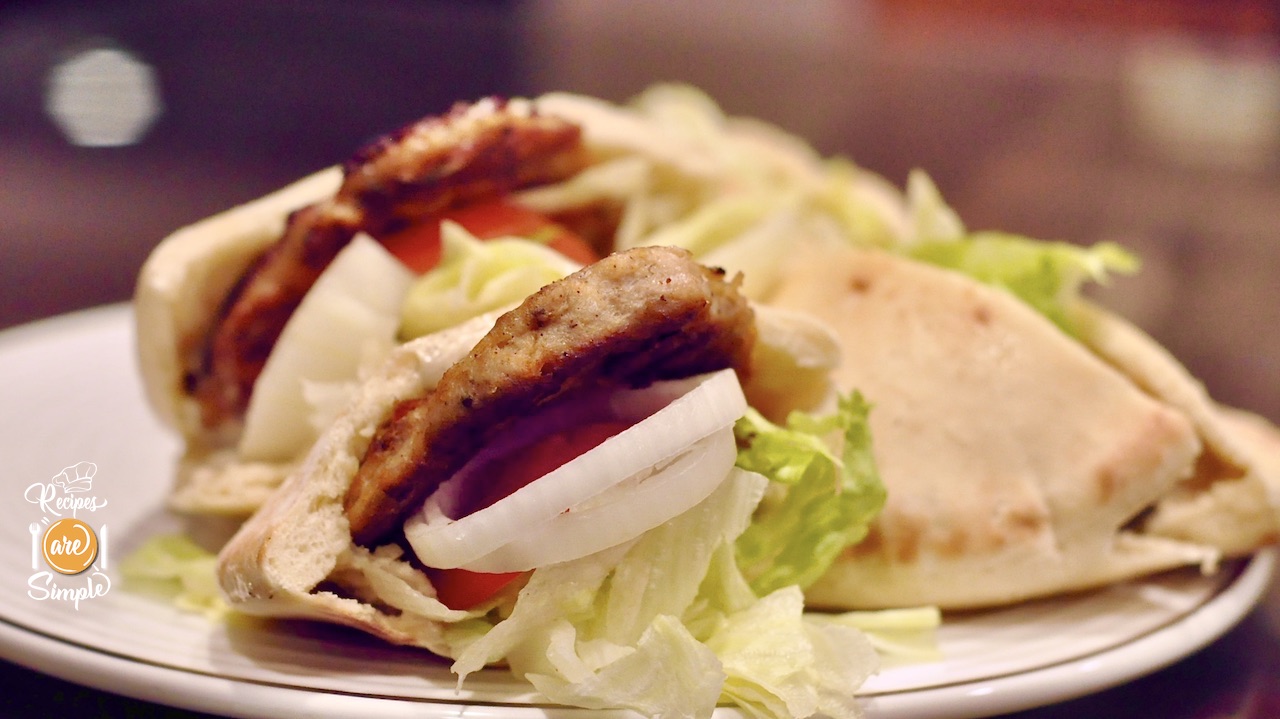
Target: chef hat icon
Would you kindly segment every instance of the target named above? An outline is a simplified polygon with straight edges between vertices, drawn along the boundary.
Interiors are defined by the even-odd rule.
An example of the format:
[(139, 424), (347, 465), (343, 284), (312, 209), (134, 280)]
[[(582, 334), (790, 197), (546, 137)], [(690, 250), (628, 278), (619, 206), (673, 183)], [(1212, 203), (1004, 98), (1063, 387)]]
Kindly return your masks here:
[(90, 491), (92, 484), (92, 480), (98, 469), (94, 462), (82, 461), (74, 465), (65, 468), (51, 480), (53, 484), (61, 487), (68, 492), (79, 492)]

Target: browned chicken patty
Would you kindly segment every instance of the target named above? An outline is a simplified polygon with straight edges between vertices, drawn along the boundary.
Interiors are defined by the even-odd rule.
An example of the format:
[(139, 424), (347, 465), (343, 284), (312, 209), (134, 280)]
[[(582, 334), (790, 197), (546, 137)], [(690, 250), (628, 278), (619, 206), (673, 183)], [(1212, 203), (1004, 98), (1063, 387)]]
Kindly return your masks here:
[(242, 418), (256, 380), (287, 321), (320, 274), (360, 230), (378, 237), (409, 227), (453, 207), (509, 193), (515, 189), (562, 180), (581, 170), (588, 162), (579, 127), (562, 119), (537, 114), (527, 103), (508, 103), (492, 99), (471, 105), (459, 105), (446, 115), (424, 119), (376, 141), (356, 154), (344, 167), (344, 180), (334, 197), (293, 213), (281, 238), (261, 255), (232, 290), (209, 337), (188, 364), (186, 387), (202, 408), (202, 423), (211, 430)]
[(755, 337), (754, 317), (747, 301), (738, 290), (738, 281), (695, 262), (686, 250), (668, 247), (643, 247), (610, 256), (536, 292), (515, 309), (501, 316), (492, 329), (465, 358), (448, 369), (433, 391), (425, 397), (401, 401), (375, 433), (344, 500), (355, 542), (369, 546), (390, 534), (437, 487), (515, 421), (582, 388), (616, 385), (643, 386), (655, 380), (680, 378), (731, 367), (745, 374)]

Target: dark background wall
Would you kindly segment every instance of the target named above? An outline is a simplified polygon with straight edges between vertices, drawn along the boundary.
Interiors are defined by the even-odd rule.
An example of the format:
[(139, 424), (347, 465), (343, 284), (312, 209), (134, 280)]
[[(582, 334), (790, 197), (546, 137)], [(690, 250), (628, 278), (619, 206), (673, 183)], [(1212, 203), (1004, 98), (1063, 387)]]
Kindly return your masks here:
[[(1031, 4), (1002, 0), (805, 0), (789, 3), (555, 0), (296, 2), (118, 0), (114, 2), (11, 2), (0, 5), (0, 327), (129, 297), (137, 268), (155, 243), (171, 230), (341, 159), (368, 138), (463, 98), (567, 89), (623, 100), (656, 80), (682, 80), (703, 86), (731, 112), (764, 117), (808, 138), (824, 152), (843, 154), (901, 184), (914, 166), (927, 169), (970, 225), (1080, 242), (1119, 240), (1143, 254), (1146, 271), (1108, 291), (1105, 298), (1169, 345), (1221, 398), (1280, 418), (1280, 110), (1280, 55), (1275, 7), (1263, 2), (1053, 0)], [(136, 141), (122, 146), (89, 147), (73, 144), (47, 107), (56, 67), (87, 51), (108, 49), (151, 69), (161, 109)], [(105, 100), (90, 107), (100, 113), (116, 111)]]

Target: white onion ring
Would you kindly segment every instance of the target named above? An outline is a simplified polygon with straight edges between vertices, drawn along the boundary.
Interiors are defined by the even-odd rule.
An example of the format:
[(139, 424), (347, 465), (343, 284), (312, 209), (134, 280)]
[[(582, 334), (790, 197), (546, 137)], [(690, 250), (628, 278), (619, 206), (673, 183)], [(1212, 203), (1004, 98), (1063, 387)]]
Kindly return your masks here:
[(652, 392), (670, 396), (672, 385), (666, 382), (649, 389), (629, 392), (621, 401), (610, 402), (609, 413), (624, 420), (640, 406), (645, 417), (622, 432), (484, 509), (455, 520), (447, 516), (457, 503), (472, 468), (480, 463), (480, 456), (443, 485), (404, 523), (405, 536), (416, 555), (428, 567), (465, 569), (484, 572), (522, 571), (582, 557), (622, 543), (688, 510), (710, 494), (730, 472), (737, 454), (731, 426), (746, 410), (746, 401), (733, 370), (725, 370), (700, 377), (694, 387), (654, 412), (635, 392)]

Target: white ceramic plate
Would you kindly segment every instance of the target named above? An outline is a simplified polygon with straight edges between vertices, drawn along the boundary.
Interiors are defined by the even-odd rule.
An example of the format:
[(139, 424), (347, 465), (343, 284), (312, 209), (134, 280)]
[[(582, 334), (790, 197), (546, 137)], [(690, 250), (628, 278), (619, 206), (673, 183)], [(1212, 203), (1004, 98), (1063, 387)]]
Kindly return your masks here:
[[(116, 305), (0, 332), (0, 467), (5, 474), (0, 503), (0, 656), (72, 681), (147, 700), (225, 715), (274, 717), (286, 713), (325, 717), (510, 717), (582, 716), (577, 710), (540, 705), (536, 694), (501, 670), (475, 674), (459, 692), (444, 662), (416, 650), (384, 646), (352, 631), (310, 624), (216, 623), (114, 585), (102, 595), (75, 602), (32, 597), (49, 593), (31, 542), (59, 507), (29, 502), (66, 467), (90, 461), (97, 470), (72, 496), (97, 499), (99, 508), (77, 510), (77, 516), (106, 537), (106, 578), (111, 579), (119, 560), (149, 536), (182, 528), (161, 506), (178, 446), (147, 411), (136, 375), (129, 309)], [(943, 661), (887, 669), (860, 689), (870, 717), (919, 719), (987, 716), (1054, 702), (1106, 688), (1158, 669), (1204, 646), (1242, 619), (1266, 589), (1276, 560), (1272, 551), (1209, 578), (1187, 571), (1089, 593), (1002, 610), (948, 618), (940, 632)], [(59, 575), (51, 581), (62, 591), (87, 588), (90, 578)]]

